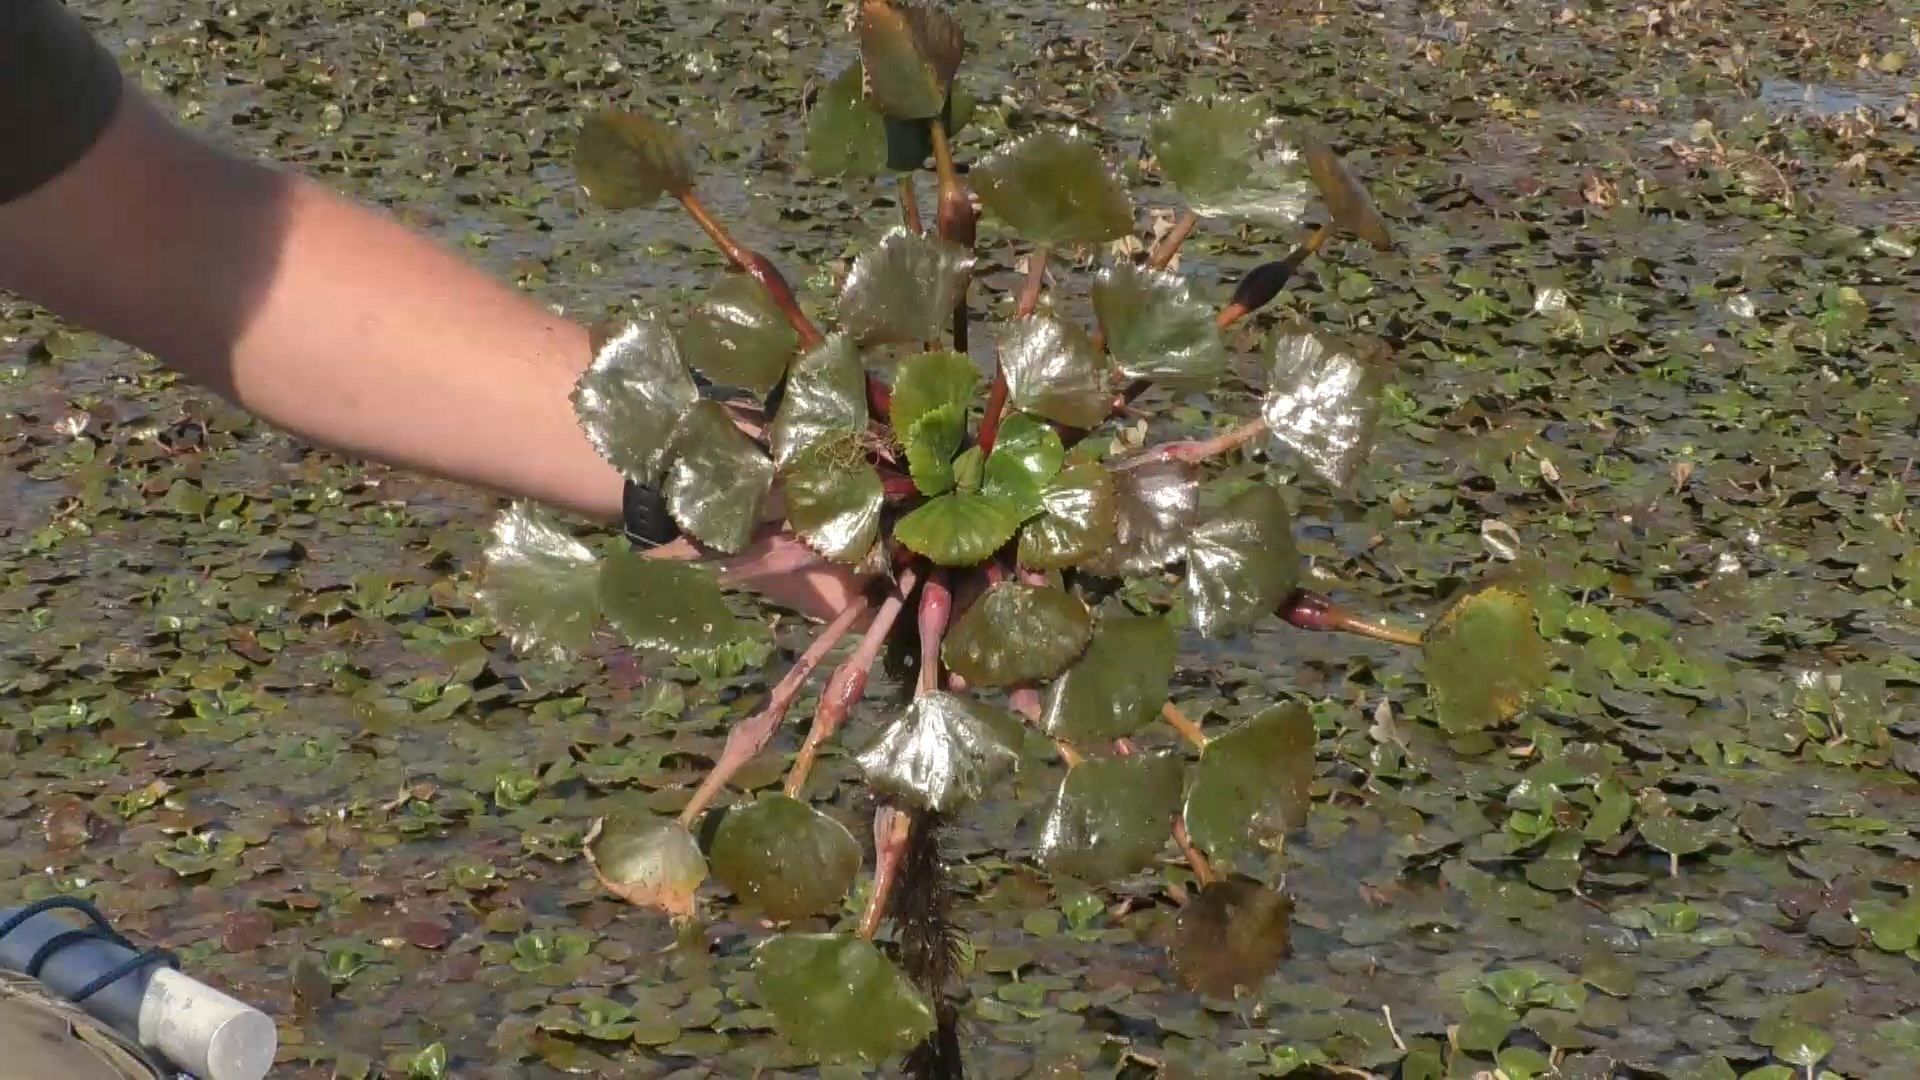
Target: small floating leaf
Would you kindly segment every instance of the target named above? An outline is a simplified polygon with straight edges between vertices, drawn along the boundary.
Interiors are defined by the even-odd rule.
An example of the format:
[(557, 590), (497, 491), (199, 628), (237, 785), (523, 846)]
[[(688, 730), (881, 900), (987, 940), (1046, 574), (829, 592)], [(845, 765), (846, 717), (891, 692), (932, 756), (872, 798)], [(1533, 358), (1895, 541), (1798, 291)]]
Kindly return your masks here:
[(926, 119), (940, 115), (947, 102), (947, 91), (963, 58), (965, 41), (957, 22), (945, 12), (922, 3), (893, 4), (869, 2), (862, 6), (858, 27), (862, 60), (871, 97), (883, 116), (901, 120)]
[(1533, 599), (1520, 588), (1502, 584), (1469, 593), (1447, 611), (1425, 635), (1423, 668), (1440, 726), (1451, 732), (1471, 731), (1507, 722), (1548, 679), (1551, 660), (1549, 649), (1537, 630)]
[(885, 235), (874, 249), (857, 258), (845, 281), (839, 307), (841, 330), (862, 347), (892, 343), (926, 341), (936, 339), (951, 318), (974, 262), (972, 255), (960, 247), (931, 235), (917, 235), (897, 225)]
[(693, 187), (692, 167), (679, 133), (654, 118), (631, 112), (601, 111), (586, 119), (575, 152), (575, 167), (582, 186), (593, 201), (607, 209), (619, 210), (649, 205), (665, 193), (681, 195)]
[(894, 527), (894, 538), (909, 549), (943, 566), (967, 567), (979, 564), (1012, 539), (1023, 518), (1017, 504), (998, 496), (953, 490), (929, 501), (899, 520)]
[(1060, 588), (1004, 580), (988, 589), (954, 624), (942, 650), (945, 663), (974, 686), (995, 687), (1049, 678), (1061, 672), (1085, 650), (1092, 633), (1092, 616), (1083, 602)]
[(1194, 466), (1179, 461), (1155, 461), (1137, 467), (1111, 470), (1116, 518), (1115, 541), (1083, 563), (1089, 571), (1106, 576), (1119, 577), (1148, 573), (1167, 565), (1183, 553), (1199, 509), (1198, 471)]
[(1329, 213), (1338, 228), (1365, 240), (1380, 250), (1392, 250), (1394, 246), (1385, 220), (1378, 211), (1365, 188), (1324, 140), (1312, 132), (1296, 128), (1293, 134), (1307, 162), (1312, 180), (1327, 204)]
[(741, 274), (730, 277), (707, 292), (694, 307), (679, 339), (687, 363), (715, 382), (764, 394), (773, 388), (784, 375), (798, 347), (798, 335), (761, 286)]
[(1116, 524), (1115, 498), (1112, 477), (1107, 469), (1093, 462), (1066, 468), (1047, 484), (1040, 496), (1042, 514), (1022, 532), (1018, 552), (1020, 565), (1037, 570), (1061, 570), (1077, 564), (1108, 546), (1114, 540)]
[(1268, 117), (1258, 103), (1250, 99), (1192, 99), (1173, 105), (1159, 116), (1150, 129), (1149, 142), (1162, 173), (1181, 193), (1195, 213), (1204, 218), (1222, 217), (1280, 228), (1293, 228), (1304, 214), (1312, 193), (1305, 159), (1282, 121)]
[(890, 420), (896, 433), (907, 433), (922, 416), (939, 408), (951, 407), (963, 416), (973, 399), (980, 380), (979, 372), (969, 357), (955, 352), (930, 352), (912, 356), (900, 362), (892, 384)]
[(852, 340), (838, 333), (793, 364), (785, 385), (785, 392), (769, 431), (775, 462), (784, 467), (800, 449), (832, 432), (864, 433), (868, 423), (866, 375)]
[(1281, 494), (1269, 485), (1258, 482), (1230, 500), (1217, 514), (1194, 531), (1188, 546), (1188, 596), (1193, 625), (1208, 637), (1224, 637), (1245, 630), (1263, 617), (1272, 614), (1299, 582), (1299, 561), (1292, 534), (1290, 516)]
[(1713, 838), (1709, 826), (1705, 823), (1669, 812), (1642, 815), (1636, 824), (1636, 829), (1645, 841), (1669, 856), (1671, 872), (1678, 876), (1678, 859), (1704, 850)]
[(831, 560), (847, 563), (857, 562), (871, 550), (877, 540), (885, 493), (881, 478), (865, 456), (855, 435), (844, 430), (816, 441), (795, 455), (782, 472), (789, 524), (808, 545)]
[(786, 934), (768, 939), (755, 949), (754, 971), (761, 998), (774, 1018), (777, 1031), (797, 1047), (824, 1057), (856, 1056), (872, 1062), (884, 1061), (917, 1045), (935, 1029), (934, 1013), (922, 993), (869, 942), (849, 935), (819, 934)]
[(1314, 775), (1317, 734), (1313, 720), (1302, 705), (1292, 703), (1275, 706), (1210, 740), (1195, 770), (1185, 806), (1185, 817), (1191, 840), (1212, 855), (1234, 857), (1277, 846), (1289, 831), (1302, 827), (1307, 819), (1310, 787)]
[(759, 521), (761, 508), (772, 483), (775, 467), (761, 448), (735, 424), (727, 409), (714, 401), (698, 402), (683, 421), (675, 446), (676, 457), (667, 486), (670, 511), (680, 527), (703, 543), (725, 553), (739, 552), (751, 541)]
[(593, 552), (562, 530), (548, 512), (530, 503), (517, 502), (496, 518), (491, 541), (485, 552), (486, 571), (476, 598), (489, 618), (506, 634), (515, 649), (524, 652), (543, 650), (554, 658), (582, 651), (590, 644), (593, 632), (600, 620), (599, 572)]
[(1297, 453), (1314, 472), (1337, 488), (1344, 488), (1372, 449), (1384, 378), (1372, 358), (1355, 348), (1300, 326), (1283, 331), (1276, 340), (1263, 413), (1276, 443)]
[(726, 814), (715, 835), (711, 853), (712, 873), (746, 904), (775, 920), (793, 920), (832, 910), (843, 901), (858, 872), (862, 857), (860, 845), (842, 824), (805, 803), (783, 794), (769, 794)]
[(983, 205), (1031, 243), (1052, 246), (1103, 243), (1131, 235), (1134, 225), (1133, 210), (1126, 190), (1092, 142), (1072, 129), (1043, 131), (1023, 137), (999, 149), (973, 168), (969, 176)]
[(1182, 772), (1178, 758), (1157, 754), (1137, 754), (1122, 758), (1087, 759), (1072, 767), (1064, 778), (1046, 817), (1038, 847), (1038, 856), (1049, 873), (1061, 874), (1094, 886), (1129, 874), (1148, 866), (1167, 843), (1180, 795)]
[(1082, 329), (1048, 315), (1035, 315), (1023, 320), (1016, 319), (1002, 326), (998, 343), (1000, 364), (1007, 383), (1010, 406), (1072, 427), (1091, 428), (1101, 423), (1111, 413), (1113, 396), (1107, 368)]
[(690, 917), (695, 913), (695, 894), (708, 875), (707, 863), (691, 833), (675, 819), (648, 816), (637, 819), (597, 819), (585, 839), (584, 854), (604, 888), (632, 904)]
[(1003, 422), (992, 452), (984, 464), (982, 492), (1003, 498), (1019, 508), (1022, 520), (1038, 514), (1041, 509), (1040, 497), (1045, 485), (1059, 473), (1065, 456), (1065, 449), (1059, 436), (1050, 424), (1026, 415), (1014, 414)]
[(870, 784), (878, 791), (903, 798), (916, 807), (944, 814), (953, 812), (977, 800), (988, 786), (1015, 765), (1020, 737), (1020, 721), (1002, 710), (939, 691), (924, 693), (857, 759)]
[(1044, 713), (1046, 731), (1056, 738), (1087, 746), (1103, 746), (1115, 739), (1130, 736), (1155, 719), (1168, 698), (1168, 684), (1174, 670), (1178, 642), (1172, 626), (1164, 617), (1109, 615), (1101, 617), (1085, 654), (1053, 685)]
[(924, 495), (935, 496), (951, 490), (955, 483), (953, 459), (964, 437), (964, 417), (958, 407), (946, 405), (920, 415), (912, 425), (903, 441), (911, 476), (918, 490)]
[(657, 484), (682, 417), (698, 399), (698, 391), (685, 366), (674, 336), (662, 320), (648, 313), (628, 325), (601, 347), (573, 390), (572, 401), (581, 424), (590, 441), (607, 461), (636, 482), (649, 485)]
[(865, 98), (863, 70), (861, 64), (851, 64), (819, 93), (808, 116), (806, 144), (808, 166), (820, 176), (856, 178), (878, 176), (888, 169), (888, 144), (885, 119)]
[(1187, 988), (1215, 998), (1231, 998), (1239, 989), (1257, 990), (1288, 954), (1293, 903), (1287, 896), (1243, 875), (1204, 884), (1179, 914), (1171, 952), (1176, 970)]
[(726, 605), (725, 596), (709, 572), (697, 566), (647, 557), (635, 551), (619, 551), (602, 560), (598, 599), (609, 620), (636, 649), (665, 651), (681, 657), (705, 657), (728, 651), (765, 637), (765, 630), (757, 623), (737, 618)]
[(1174, 274), (1135, 267), (1131, 262), (1121, 262), (1103, 270), (1091, 288), (1092, 302), (1110, 352), (1123, 374), (1130, 379), (1146, 379), (1196, 386), (1210, 386), (1226, 374), (1227, 355), (1213, 309), (1193, 299), (1186, 279)]

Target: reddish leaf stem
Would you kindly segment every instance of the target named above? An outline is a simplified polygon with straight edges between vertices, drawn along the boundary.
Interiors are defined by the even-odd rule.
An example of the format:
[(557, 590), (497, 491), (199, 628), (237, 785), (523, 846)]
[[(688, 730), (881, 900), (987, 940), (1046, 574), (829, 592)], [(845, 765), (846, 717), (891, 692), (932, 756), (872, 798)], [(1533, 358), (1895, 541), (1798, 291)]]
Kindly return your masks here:
[(913, 234), (922, 234), (924, 230), (916, 193), (914, 186), (912, 173), (904, 173), (898, 178), (897, 185), (898, 197), (901, 207), (904, 226)]
[(1186, 741), (1198, 750), (1205, 750), (1209, 741), (1200, 724), (1188, 717), (1169, 700), (1162, 706), (1161, 715)]
[[(940, 237), (972, 253), (977, 239), (977, 216), (970, 193), (954, 166), (944, 124), (937, 117), (932, 124), (934, 152), (940, 187), (937, 214), (937, 226)], [(963, 354), (968, 351), (970, 315), (967, 302), (969, 282), (963, 282), (953, 317), (953, 349)]]
[(1398, 645), (1418, 647), (1424, 643), (1421, 633), (1363, 618), (1334, 604), (1326, 596), (1310, 590), (1300, 589), (1291, 594), (1277, 612), (1286, 621), (1297, 628), (1325, 632), (1343, 632)]
[(921, 591), (918, 628), (921, 644), (921, 663), (916, 694), (925, 694), (935, 689), (939, 684), (941, 646), (951, 616), (952, 599), (947, 570), (941, 569), (933, 572)]
[(1177, 461), (1192, 464), (1198, 464), (1231, 451), (1257, 438), (1269, 430), (1265, 419), (1256, 419), (1218, 436), (1204, 440), (1169, 443), (1137, 455), (1119, 464), (1117, 468), (1135, 468), (1157, 462)]
[(889, 898), (898, 880), (900, 867), (908, 845), (912, 824), (911, 815), (890, 805), (882, 805), (876, 812), (874, 823), (876, 862), (874, 886), (858, 929), (859, 937), (869, 941), (875, 936), (887, 910)]
[[(1216, 320), (1218, 326), (1224, 330), (1269, 302), (1296, 269), (1323, 246), (1332, 235), (1330, 223), (1319, 224), (1304, 243), (1278, 262), (1259, 268), (1244, 281), (1235, 296), (1219, 314)], [(1256, 276), (1270, 267), (1272, 271), (1270, 276)]]
[[(1181, 849), (1196, 879), (1202, 885), (1212, 882), (1216, 877), (1207, 859), (1192, 843), (1188, 834), (1182, 814), (1175, 817), (1172, 826), (1172, 837)], [(1137, 751), (1130, 739), (1121, 738), (1115, 740), (1113, 745), (1116, 755), (1123, 758), (1133, 756)]]
[(910, 568), (900, 574), (893, 590), (883, 602), (852, 656), (834, 671), (821, 695), (808, 735), (789, 772), (785, 787), (787, 795), (799, 797), (822, 744), (843, 725), (853, 707), (864, 694), (871, 669), (885, 643), (886, 638), (918, 582), (917, 570)]
[(1149, 259), (1148, 267), (1153, 270), (1164, 270), (1171, 262), (1198, 223), (1198, 215), (1191, 209), (1187, 209), (1173, 228), (1156, 246)]
[(711, 213), (690, 189), (678, 196), (682, 205), (727, 257), (740, 269), (756, 280), (780, 309), (801, 340), (802, 349), (813, 350), (824, 342), (822, 334), (801, 309), (790, 286), (771, 261), (764, 256), (741, 245)]

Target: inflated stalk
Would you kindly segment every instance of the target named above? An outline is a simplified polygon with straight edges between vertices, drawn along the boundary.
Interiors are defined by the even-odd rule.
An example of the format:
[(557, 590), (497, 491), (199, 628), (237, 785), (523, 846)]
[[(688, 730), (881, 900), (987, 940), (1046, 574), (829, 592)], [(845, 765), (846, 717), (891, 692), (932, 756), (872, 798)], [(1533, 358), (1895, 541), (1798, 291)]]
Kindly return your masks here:
[(1331, 225), (1321, 223), (1302, 245), (1280, 260), (1255, 267), (1238, 285), (1233, 296), (1217, 317), (1217, 325), (1224, 330), (1271, 301), (1304, 261), (1318, 251), (1332, 235)]
[(870, 671), (885, 643), (886, 639), (918, 582), (915, 569), (909, 568), (901, 573), (892, 592), (882, 603), (852, 656), (834, 672), (820, 698), (809, 733), (788, 774), (784, 791), (790, 796), (799, 797), (822, 744), (836, 733), (865, 691)]
[[(1004, 412), (1008, 393), (1004, 370), (996, 364), (996, 372), (979, 432), (978, 442), (983, 454), (991, 453)], [(1015, 317), (1020, 320), (1030, 317), (1036, 310), (1051, 250), (1043, 244), (1030, 254), (1028, 276), (1019, 298)]]
[(1205, 750), (1209, 740), (1199, 724), (1184, 714), (1179, 708), (1170, 701), (1163, 705), (1161, 715), (1183, 738), (1197, 750)]
[[(1215, 876), (1209, 862), (1199, 850), (1192, 844), (1186, 828), (1183, 815), (1175, 817), (1171, 830), (1172, 837), (1181, 849), (1197, 881), (1203, 885), (1213, 882)], [(1114, 739), (1113, 747), (1117, 756), (1129, 757), (1137, 752), (1131, 740), (1126, 738)]]
[(1171, 231), (1157, 244), (1150, 257), (1148, 264), (1149, 268), (1157, 271), (1166, 269), (1199, 222), (1198, 216), (1193, 210), (1187, 209)]
[(770, 260), (738, 243), (729, 232), (708, 210), (690, 189), (678, 197), (684, 208), (710, 237), (731, 262), (757, 281), (780, 310), (801, 340), (802, 349), (811, 350), (820, 346), (825, 339), (818, 329), (800, 308), (791, 288)]
[(730, 731), (720, 758), (710, 770), (679, 817), (680, 823), (690, 828), (730, 779), (762, 750), (781, 723), (810, 676), (869, 607), (866, 597), (858, 597), (821, 632), (774, 689), (767, 703), (758, 714)]
[(904, 173), (897, 179), (897, 190), (902, 212), (903, 225), (912, 233), (920, 235), (924, 231), (912, 174)]
[(1424, 643), (1419, 632), (1370, 620), (1337, 606), (1327, 596), (1303, 589), (1294, 591), (1280, 606), (1278, 614), (1291, 625), (1306, 630), (1348, 633), (1397, 645), (1419, 647)]
[(899, 871), (907, 850), (911, 829), (911, 819), (907, 813), (889, 804), (880, 807), (876, 812), (874, 827), (876, 862), (874, 885), (857, 932), (862, 939), (872, 940), (888, 908), (888, 901), (900, 876)]
[(923, 695), (936, 689), (939, 685), (941, 647), (951, 614), (952, 599), (947, 572), (943, 569), (934, 571), (922, 589), (918, 624), (921, 646), (921, 659), (916, 695)]
[[(977, 238), (977, 216), (969, 190), (959, 177), (954, 167), (944, 125), (936, 118), (932, 124), (935, 159), (939, 175), (939, 199), (937, 213), (937, 228), (941, 238), (970, 252), (974, 250)], [(967, 293), (970, 283), (970, 275), (968, 281), (963, 281), (953, 317), (953, 350), (960, 353), (968, 353), (970, 317), (967, 300)]]

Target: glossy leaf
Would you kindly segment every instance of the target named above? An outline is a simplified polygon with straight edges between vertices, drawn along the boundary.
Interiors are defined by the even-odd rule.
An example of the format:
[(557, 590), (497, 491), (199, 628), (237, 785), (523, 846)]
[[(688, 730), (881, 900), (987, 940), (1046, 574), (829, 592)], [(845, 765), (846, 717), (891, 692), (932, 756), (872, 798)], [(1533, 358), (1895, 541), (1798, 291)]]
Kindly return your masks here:
[(1018, 505), (1004, 498), (978, 493), (951, 491), (925, 503), (895, 523), (893, 539), (942, 566), (965, 567), (978, 565), (1012, 539), (1022, 520)]
[(1060, 588), (1004, 580), (988, 589), (953, 625), (942, 650), (945, 663), (975, 687), (996, 687), (1049, 678), (1061, 672), (1085, 650), (1092, 633), (1092, 616), (1083, 602)]
[(1315, 133), (1297, 128), (1292, 133), (1305, 157), (1313, 183), (1318, 188), (1336, 227), (1360, 238), (1381, 250), (1391, 250), (1394, 246), (1386, 223), (1365, 188), (1326, 142)]
[(1121, 371), (1128, 379), (1147, 379), (1188, 386), (1203, 387), (1216, 383), (1227, 371), (1227, 355), (1213, 308), (1192, 298), (1187, 280), (1179, 275), (1136, 267), (1130, 262), (1121, 262), (1103, 270), (1091, 288), (1092, 302), (1109, 351)]
[(947, 92), (964, 54), (964, 37), (955, 19), (940, 9), (921, 3), (863, 4), (858, 23), (861, 55), (870, 96), (882, 115), (899, 120), (925, 119), (941, 115), (947, 100)]
[(1047, 871), (1096, 885), (1126, 876), (1151, 864), (1167, 843), (1179, 800), (1183, 773), (1178, 758), (1157, 754), (1137, 754), (1122, 758), (1090, 758), (1070, 768), (1048, 810), (1038, 846), (1038, 857)]
[(774, 466), (760, 446), (734, 423), (729, 410), (714, 401), (697, 402), (682, 424), (675, 446), (675, 459), (666, 489), (671, 514), (681, 528), (704, 544), (724, 553), (736, 553), (748, 545), (757, 530), (761, 509), (774, 477)]
[(1170, 952), (1181, 981), (1191, 990), (1221, 999), (1232, 998), (1238, 990), (1258, 990), (1288, 954), (1293, 903), (1286, 895), (1242, 875), (1205, 883), (1180, 911)]
[(918, 490), (924, 495), (935, 496), (951, 490), (955, 483), (953, 459), (965, 435), (964, 416), (955, 406), (947, 405), (923, 414), (914, 423), (903, 441), (911, 476)]
[(907, 710), (857, 759), (871, 786), (880, 792), (900, 798), (916, 807), (946, 815), (978, 800), (987, 787), (1016, 765), (1021, 723), (1009, 713), (965, 698), (934, 690), (917, 697)]
[(980, 382), (979, 372), (969, 357), (955, 352), (931, 352), (916, 355), (901, 361), (895, 373), (891, 393), (890, 419), (896, 433), (906, 434), (924, 414), (945, 407), (955, 408), (963, 417), (973, 399)]
[(481, 609), (504, 632), (515, 649), (527, 653), (542, 651), (556, 659), (586, 649), (600, 620), (598, 560), (586, 546), (566, 533), (548, 512), (533, 504), (518, 501), (498, 516), (486, 551), (484, 581), (476, 596)]
[(782, 472), (788, 520), (793, 529), (810, 547), (830, 559), (845, 563), (856, 563), (875, 547), (885, 495), (882, 481), (852, 433), (843, 431), (817, 441), (795, 455)]
[(1262, 410), (1276, 444), (1294, 452), (1317, 474), (1338, 489), (1346, 487), (1373, 447), (1384, 377), (1372, 357), (1348, 345), (1306, 329), (1297, 327), (1283, 331), (1277, 338), (1268, 375), (1268, 392)]
[(744, 275), (735, 275), (706, 291), (691, 313), (678, 339), (686, 362), (713, 382), (765, 394), (778, 383), (794, 358), (799, 338), (789, 322), (758, 284)]
[(1694, 854), (1704, 850), (1712, 838), (1710, 830), (1704, 823), (1674, 814), (1667, 813), (1644, 816), (1636, 823), (1636, 829), (1645, 841), (1661, 851), (1676, 857)]
[(866, 374), (851, 339), (837, 334), (796, 362), (789, 373), (783, 396), (769, 432), (775, 463), (785, 467), (799, 450), (831, 433), (864, 433), (868, 423)]
[(1034, 244), (1057, 246), (1103, 243), (1132, 235), (1134, 224), (1132, 205), (1126, 189), (1090, 140), (1072, 129), (1039, 131), (1010, 143), (975, 165), (969, 176), (984, 208), (1007, 223), (1022, 238)]
[(1305, 825), (1310, 804), (1308, 795), (1314, 774), (1317, 737), (1314, 723), (1304, 706), (1292, 703), (1273, 707), (1210, 740), (1194, 772), (1184, 811), (1189, 834), (1195, 844), (1214, 856), (1237, 857), (1278, 846), (1289, 832)]
[(575, 386), (571, 400), (587, 437), (606, 460), (636, 482), (657, 485), (682, 418), (698, 399), (698, 391), (686, 368), (674, 335), (662, 320), (651, 314), (636, 319), (602, 346)]
[(1107, 367), (1082, 329), (1049, 315), (1035, 315), (1023, 320), (1017, 319), (1003, 325), (998, 339), (999, 361), (1008, 386), (1008, 403), (1013, 407), (1062, 424), (1082, 428), (1093, 428), (1111, 413), (1113, 394)]
[(865, 98), (863, 66), (853, 63), (818, 93), (809, 115), (806, 142), (808, 166), (818, 175), (849, 178), (878, 176), (888, 170), (888, 141), (885, 119)]
[(743, 903), (773, 919), (783, 921), (803, 918), (836, 909), (852, 886), (862, 860), (861, 846), (843, 824), (810, 806), (785, 794), (769, 794), (726, 814), (715, 835), (710, 858), (713, 875), (739, 897)]
[(596, 821), (584, 845), (585, 856), (603, 887), (630, 903), (680, 916), (693, 916), (696, 907), (695, 894), (708, 875), (707, 863), (691, 833), (674, 818), (646, 816), (610, 818)]
[(828, 1058), (855, 1057), (872, 1062), (882, 1062), (917, 1045), (935, 1029), (934, 1012), (925, 997), (871, 942), (847, 934), (785, 934), (768, 939), (755, 948), (754, 971), (759, 993), (780, 1034), (802, 1050)]
[(724, 595), (709, 572), (695, 565), (647, 558), (637, 551), (620, 551), (602, 560), (599, 587), (600, 604), (611, 622), (636, 649), (664, 651), (683, 658), (713, 656), (765, 637), (766, 631), (757, 623), (737, 618), (727, 606)]
[(982, 492), (1002, 498), (1018, 507), (1022, 521), (1041, 512), (1041, 495), (1045, 487), (1061, 470), (1065, 449), (1059, 436), (1050, 424), (1032, 417), (1017, 414), (1007, 418), (1002, 424), (993, 450), (984, 463)]
[(1454, 732), (1477, 730), (1510, 720), (1548, 679), (1551, 655), (1537, 629), (1532, 598), (1519, 587), (1500, 584), (1469, 593), (1451, 607), (1424, 636), (1423, 668), (1440, 726)]
[(1119, 738), (1130, 736), (1155, 720), (1167, 699), (1179, 644), (1173, 628), (1164, 617), (1107, 614), (1100, 619), (1085, 654), (1052, 686), (1044, 715), (1045, 730), (1055, 738), (1090, 747), (1102, 747)]
[(1157, 118), (1150, 129), (1149, 143), (1162, 174), (1178, 189), (1196, 214), (1204, 218), (1221, 217), (1284, 229), (1298, 225), (1313, 194), (1303, 154), (1282, 121), (1268, 117), (1258, 103), (1250, 99), (1195, 99), (1174, 104)]
[(1281, 494), (1268, 484), (1257, 483), (1232, 498), (1216, 515), (1194, 530), (1187, 549), (1189, 607), (1195, 628), (1208, 637), (1226, 637), (1246, 629), (1272, 613), (1298, 584), (1300, 570), (1287, 507)]
[(619, 210), (649, 205), (665, 194), (683, 194), (693, 187), (692, 166), (679, 132), (656, 119), (633, 112), (603, 111), (587, 117), (576, 146), (574, 162), (581, 185), (591, 199), (604, 208)]
[(1199, 491), (1197, 468), (1184, 462), (1153, 462), (1126, 469), (1111, 470), (1115, 511), (1115, 541), (1083, 563), (1091, 571), (1111, 578), (1155, 572), (1184, 554), (1190, 533), (1198, 517)]
[(1114, 541), (1117, 519), (1113, 475), (1099, 464), (1089, 463), (1070, 467), (1055, 476), (1040, 493), (1041, 515), (1022, 531), (1018, 552), (1020, 565), (1039, 570), (1059, 570), (1074, 566), (1103, 550)]
[(840, 329), (862, 348), (880, 344), (927, 341), (938, 339), (949, 322), (975, 260), (968, 251), (932, 235), (919, 235), (897, 226), (884, 235), (876, 247), (857, 258), (845, 281), (839, 305)]

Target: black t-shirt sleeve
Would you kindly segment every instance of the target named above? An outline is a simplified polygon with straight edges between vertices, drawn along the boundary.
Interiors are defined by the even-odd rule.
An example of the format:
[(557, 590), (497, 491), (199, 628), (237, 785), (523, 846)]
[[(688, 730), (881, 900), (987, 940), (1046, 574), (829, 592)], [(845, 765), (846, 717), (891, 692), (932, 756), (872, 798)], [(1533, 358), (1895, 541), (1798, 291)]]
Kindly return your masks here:
[(121, 98), (123, 82), (114, 57), (59, 0), (0, 0), (0, 204), (37, 189), (87, 153), (111, 119)]

